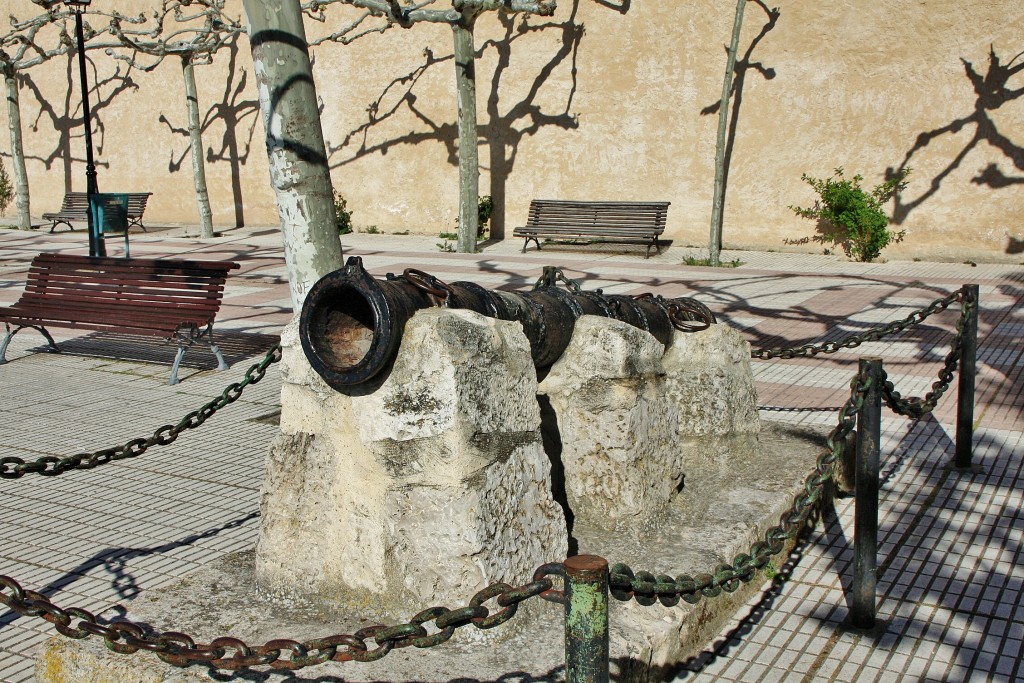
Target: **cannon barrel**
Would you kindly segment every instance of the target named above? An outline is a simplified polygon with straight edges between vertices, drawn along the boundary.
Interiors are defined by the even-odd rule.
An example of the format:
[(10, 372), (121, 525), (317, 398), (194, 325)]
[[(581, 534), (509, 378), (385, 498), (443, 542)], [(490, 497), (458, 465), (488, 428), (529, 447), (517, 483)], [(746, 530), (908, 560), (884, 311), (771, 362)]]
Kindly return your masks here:
[(667, 299), (649, 294), (635, 296), (605, 295), (599, 291), (582, 291), (575, 282), (562, 277), (573, 289), (557, 288), (553, 275), (557, 269), (545, 269), (546, 278), (531, 292), (492, 291), (472, 282), (445, 283), (422, 271), (407, 268), (401, 276), (389, 274), (383, 280), (373, 278), (364, 268), (360, 257), (350, 257), (344, 267), (324, 276), (310, 289), (302, 308), (299, 324), (300, 343), (312, 367), (332, 387), (338, 390), (370, 380), (389, 365), (397, 353), (406, 322), (420, 309), (438, 306), (465, 309), (500, 319), (520, 322), (528, 339), (534, 364), (541, 369), (555, 363), (570, 342), (576, 318), (589, 314), (617, 319), (649, 332), (664, 345), (670, 344), (674, 329), (697, 332), (715, 322), (713, 314), (704, 305), (689, 298)]

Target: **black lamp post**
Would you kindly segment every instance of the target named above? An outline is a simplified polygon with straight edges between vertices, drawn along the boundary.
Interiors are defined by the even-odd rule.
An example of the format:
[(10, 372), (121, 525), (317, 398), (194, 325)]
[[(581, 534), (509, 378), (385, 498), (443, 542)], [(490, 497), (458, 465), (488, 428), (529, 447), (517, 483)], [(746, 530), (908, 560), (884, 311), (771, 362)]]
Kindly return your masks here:
[(86, 146), (86, 192), (89, 205), (88, 222), (89, 252), (90, 256), (106, 256), (105, 245), (92, 211), (92, 195), (98, 194), (97, 174), (94, 162), (92, 138), (91, 133), (91, 117), (88, 92), (84, 33), (83, 29), (82, 14), (91, 3), (91, 0), (64, 0), (64, 4), (74, 10), (78, 57), (82, 95), (84, 126)]

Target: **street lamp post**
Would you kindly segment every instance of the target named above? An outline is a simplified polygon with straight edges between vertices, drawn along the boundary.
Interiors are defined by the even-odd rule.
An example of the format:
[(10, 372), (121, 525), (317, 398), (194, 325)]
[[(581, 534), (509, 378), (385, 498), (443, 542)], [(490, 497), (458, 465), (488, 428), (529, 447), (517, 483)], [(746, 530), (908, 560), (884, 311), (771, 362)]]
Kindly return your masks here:
[(84, 33), (83, 29), (82, 14), (91, 3), (91, 0), (64, 0), (64, 4), (73, 10), (75, 14), (75, 24), (82, 96), (84, 127), (86, 146), (86, 191), (89, 209), (87, 213), (89, 248), (89, 256), (106, 256), (105, 245), (92, 211), (92, 196), (98, 193), (97, 174), (94, 162), (92, 138), (91, 133), (91, 117), (88, 92)]

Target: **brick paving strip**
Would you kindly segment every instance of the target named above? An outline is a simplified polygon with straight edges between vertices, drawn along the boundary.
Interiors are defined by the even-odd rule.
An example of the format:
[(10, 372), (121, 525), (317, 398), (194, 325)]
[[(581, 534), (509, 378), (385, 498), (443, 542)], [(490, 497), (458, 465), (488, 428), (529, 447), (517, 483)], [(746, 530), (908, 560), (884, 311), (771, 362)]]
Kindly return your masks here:
[[(722, 259), (744, 261), (739, 269), (679, 266), (685, 251), (674, 247), (646, 262), (639, 253), (572, 250), (518, 254), (519, 244), (499, 243), (476, 255), (441, 254), (431, 238), (347, 235), (346, 253), (362, 255), (375, 276), (416, 266), (446, 280), (471, 279), (490, 287), (529, 288), (544, 265), (559, 265), (588, 288), (696, 296), (758, 347), (792, 346), (838, 338), (898, 319), (971, 281), (981, 284), (976, 450), (977, 472), (951, 471), (956, 396), (946, 395), (933, 415), (915, 422), (884, 412), (880, 534), (879, 625), (871, 634), (845, 628), (852, 557), (853, 500), (839, 499), (777, 577), (706, 653), (674, 673), (682, 681), (831, 681), (1020, 680), (1024, 623), (1022, 535), (1024, 388), (1024, 268), (1010, 265), (914, 263), (858, 264), (812, 255), (725, 252)], [(1, 481), (0, 570), (59, 603), (100, 611), (255, 542), (264, 452), (276, 431), (280, 384), (273, 369), (264, 382), (247, 388), (242, 399), (170, 446), (153, 450), (136, 460), (60, 477)], [(54, 330), (66, 353), (57, 356), (32, 352), (43, 344), (28, 330), (16, 336), (0, 374), (0, 444), (5, 454), (29, 458), (76, 453), (122, 443), (178, 419), (215, 396), (259, 357), (291, 314), (277, 230), (245, 229), (205, 243), (164, 233), (133, 239), (136, 256), (225, 259), (243, 262), (242, 271), (231, 276), (217, 328), (233, 369), (216, 373), (201, 353), (187, 354), (179, 386), (163, 385), (173, 348), (104, 341), (94, 336)], [(754, 361), (763, 418), (799, 424), (832, 425), (860, 355), (880, 355), (900, 393), (921, 396), (928, 390), (946, 352), (957, 313), (949, 310), (896, 338), (810, 359)], [(0, 230), (0, 306), (17, 300), (30, 257), (41, 250), (85, 253), (82, 233), (47, 235)], [(35, 648), (53, 632), (44, 621), (0, 613), (0, 683), (31, 682)]]

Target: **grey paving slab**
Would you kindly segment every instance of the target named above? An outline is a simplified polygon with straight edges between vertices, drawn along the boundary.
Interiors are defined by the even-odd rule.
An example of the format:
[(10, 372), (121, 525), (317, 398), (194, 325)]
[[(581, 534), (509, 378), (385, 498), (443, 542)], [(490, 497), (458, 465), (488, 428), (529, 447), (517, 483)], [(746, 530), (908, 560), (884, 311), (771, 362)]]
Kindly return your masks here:
[[(420, 267), (448, 280), (471, 279), (492, 287), (531, 287), (544, 264), (559, 265), (591, 287), (697, 296), (758, 347), (789, 346), (838, 338), (896, 320), (970, 281), (982, 284), (975, 472), (951, 470), (956, 397), (947, 395), (934, 414), (917, 422), (887, 414), (883, 420), (880, 528), (879, 625), (868, 633), (848, 627), (853, 502), (839, 498), (763, 589), (706, 651), (672, 675), (679, 681), (1024, 681), (1023, 529), (1024, 389), (1024, 268), (1014, 265), (899, 262), (858, 265), (833, 256), (726, 251), (722, 260), (743, 262), (739, 268), (712, 269), (681, 265), (685, 256), (701, 257), (701, 250), (674, 246), (645, 261), (639, 251), (591, 248), (521, 252), (517, 239), (490, 245), (477, 255), (440, 254), (435, 238), (354, 234), (342, 239), (347, 252), (362, 255), (374, 275)], [(168, 447), (154, 448), (139, 458), (59, 477), (0, 481), (0, 570), (59, 602), (98, 611), (177, 578), (230, 552), (251, 547), (255, 539), (263, 458), (274, 433), (280, 383), (274, 368), (262, 382), (247, 388), (241, 399)], [(228, 286), (218, 328), (237, 349), (230, 371), (218, 372), (198, 361), (182, 370), (183, 383), (169, 388), (160, 349), (132, 349), (128, 358), (100, 356), (94, 341), (69, 331), (54, 331), (66, 354), (39, 354), (41, 339), (28, 330), (15, 337), (0, 373), (0, 446), (6, 456), (64, 455), (115, 445), (175, 421), (213, 398), (257, 359), (291, 313), (277, 228), (230, 230), (219, 240), (192, 239), (171, 232), (132, 239), (137, 256), (235, 259), (244, 265)], [(816, 358), (752, 362), (764, 415), (776, 421), (833, 426), (860, 355), (881, 355), (899, 391), (918, 395), (929, 388), (948, 347), (956, 315), (949, 312), (895, 338)], [(40, 251), (86, 252), (82, 234), (28, 234), (0, 230), (0, 305), (16, 301), (30, 257)], [(42, 621), (0, 613), (0, 683), (32, 681), (33, 652), (52, 629)], [(452, 680), (473, 677), (468, 672), (452, 672)]]

